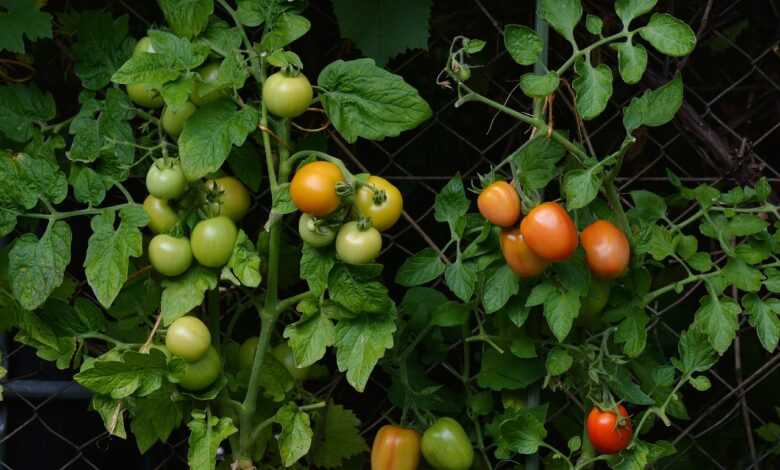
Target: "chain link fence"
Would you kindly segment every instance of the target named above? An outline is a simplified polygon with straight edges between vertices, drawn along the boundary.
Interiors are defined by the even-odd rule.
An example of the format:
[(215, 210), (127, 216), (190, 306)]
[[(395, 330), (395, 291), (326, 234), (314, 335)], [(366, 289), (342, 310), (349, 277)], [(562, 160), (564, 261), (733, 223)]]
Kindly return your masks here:
[[(619, 182), (624, 204), (631, 208), (629, 191), (646, 188), (663, 195), (672, 189), (665, 176), (668, 169), (689, 186), (704, 182), (725, 187), (752, 182), (765, 175), (777, 190), (780, 177), (780, 59), (780, 6), (776, 0), (667, 0), (658, 6), (691, 24), (700, 42), (691, 57), (675, 61), (650, 52), (648, 71), (640, 87), (622, 87), (616, 78), (615, 94), (603, 116), (589, 123), (586, 136), (600, 155), (612, 152), (623, 138), (622, 107), (645, 88), (658, 86), (681, 70), (685, 81), (685, 105), (672, 124), (642, 134), (635, 149), (627, 157)], [(456, 92), (436, 86), (436, 76), (446, 61), (450, 40), (458, 34), (485, 39), (489, 45), (479, 56), (470, 86), (491, 98), (530, 112), (530, 101), (514, 88), (522, 71), (502, 49), (502, 28), (506, 23), (534, 24), (534, 2), (510, 2), (499, 0), (439, 0), (433, 5), (429, 51), (411, 51), (392, 61), (389, 67), (419, 89), (435, 111), (432, 120), (396, 139), (347, 145), (331, 132), (330, 150), (355, 168), (386, 177), (406, 194), (406, 219), (386, 235), (384, 258), (388, 282), (404, 258), (427, 246), (439, 250), (450, 236), (446, 227), (433, 219), (434, 194), (457, 172), (471, 182), (529, 138), (529, 128), (476, 103), (455, 110)], [(165, 469), (186, 468), (186, 435), (182, 433), (140, 457), (131, 438), (125, 441), (107, 436), (96, 413), (88, 412), (88, 394), (49, 364), (39, 362), (29, 350), (11, 342), (3, 346), (9, 374), (0, 411), (0, 469), (93, 469), (114, 468)], [(736, 342), (709, 373), (713, 388), (705, 393), (687, 394), (688, 420), (674, 420), (671, 429), (656, 425), (648, 439), (672, 440), (679, 451), (656, 466), (663, 469), (771, 469), (780, 467), (780, 442), (764, 441), (756, 430), (780, 419), (774, 407), (780, 405), (776, 390), (780, 387), (780, 351), (768, 355), (759, 344), (754, 330), (743, 315)], [(357, 57), (360, 53), (338, 37), (338, 25), (329, 2), (313, 0), (307, 11), (314, 29), (298, 46), (308, 70), (318, 70), (334, 59)], [(673, 354), (678, 333), (689, 325), (704, 286), (696, 286), (650, 305), (648, 341), (667, 354)], [(363, 396), (354, 393), (344, 381), (335, 380), (325, 388), (336, 401), (349, 404), (363, 421), (366, 439), (395, 411), (387, 398), (388, 379), (378, 370)], [(565, 436), (555, 436), (561, 422), (582, 423), (585, 411), (575, 398), (544, 391), (544, 399), (555, 403), (549, 420), (554, 438), (565, 446)], [(564, 85), (556, 98), (556, 127), (576, 130), (576, 122), (566, 122), (574, 101)], [(616, 21), (612, 0), (584, 0), (585, 10), (604, 18), (607, 29)], [(552, 34), (549, 62), (553, 67), (565, 59), (556, 51), (568, 51), (567, 46)], [(616, 57), (606, 50), (598, 59), (616, 69)], [(446, 362), (427, 370), (433, 376), (446, 373)], [(693, 208), (676, 207), (674, 217), (684, 218)], [(259, 194), (256, 203), (267, 210), (269, 195)], [(713, 259), (723, 258), (716, 245), (711, 246)]]

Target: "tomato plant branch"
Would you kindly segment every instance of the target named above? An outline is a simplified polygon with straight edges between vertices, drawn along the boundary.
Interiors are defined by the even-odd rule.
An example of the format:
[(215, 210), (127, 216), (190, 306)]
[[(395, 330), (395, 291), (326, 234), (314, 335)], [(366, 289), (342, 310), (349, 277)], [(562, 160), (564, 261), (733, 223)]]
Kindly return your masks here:
[(575, 63), (577, 59), (583, 56), (587, 58), (590, 56), (591, 51), (601, 46), (620, 39), (633, 36), (638, 30), (630, 31), (623, 30), (610, 36), (605, 37), (582, 49), (576, 49), (576, 45), (573, 45), (575, 48), (574, 52), (570, 58), (554, 72), (560, 77)]
[(54, 221), (81, 216), (96, 215), (105, 211), (118, 210), (130, 207), (137, 207), (137, 204), (133, 203), (126, 203), (100, 208), (90, 208), (78, 210), (62, 212), (55, 211), (49, 214), (35, 213), (27, 213), (17, 212), (0, 206), (0, 210), (12, 213), (17, 217), (21, 217), (37, 219), (45, 219), (50, 221)]
[(277, 315), (280, 314), (298, 303), (303, 300), (314, 295), (313, 291), (307, 291), (278, 301), (276, 305), (276, 311)]

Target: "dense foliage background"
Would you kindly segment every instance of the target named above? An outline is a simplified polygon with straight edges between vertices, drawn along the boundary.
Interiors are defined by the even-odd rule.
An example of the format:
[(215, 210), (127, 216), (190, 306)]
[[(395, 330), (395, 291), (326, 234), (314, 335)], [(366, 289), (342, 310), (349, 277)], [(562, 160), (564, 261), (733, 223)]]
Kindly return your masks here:
[[(449, 237), (446, 225), (435, 222), (432, 212), (435, 194), (457, 172), (470, 182), (526, 139), (524, 125), (475, 104), (454, 109), (455, 93), (436, 85), (436, 77), (445, 62), (451, 38), (459, 34), (486, 40), (489, 44), (474, 60), (484, 66), (474, 70), (471, 86), (495, 100), (529, 110), (529, 101), (518, 92), (509, 95), (521, 72), (502, 47), (502, 26), (508, 23), (534, 25), (533, 2), (408, 0), (393, 2), (312, 1), (304, 12), (312, 22), (312, 31), (294, 45), (312, 77), (330, 61), (371, 55), (418, 89), (434, 110), (434, 118), (398, 138), (348, 145), (331, 133), (327, 146), (349, 164), (386, 177), (402, 189), (411, 221), (390, 232), (383, 257), (389, 287), (404, 258), (431, 244), (441, 246)], [(670, 79), (677, 68), (685, 70), (686, 104), (672, 125), (641, 131), (640, 143), (627, 157), (618, 181), (622, 193), (646, 188), (662, 195), (674, 189), (665, 176), (668, 168), (690, 186), (703, 182), (723, 187), (755, 183), (759, 176), (766, 176), (776, 189), (780, 174), (773, 166), (780, 140), (780, 57), (778, 50), (780, 14), (776, 0), (722, 2), (694, 1), (661, 1), (658, 8), (675, 14), (698, 30), (699, 46), (689, 58), (674, 61), (651, 52), (648, 73), (638, 89), (617, 86), (606, 113), (589, 124), (594, 147), (615, 148), (623, 137), (619, 110), (643, 88), (654, 88)], [(667, 429), (656, 426), (650, 439), (674, 440), (679, 452), (660, 464), (659, 468), (773, 468), (780, 432), (776, 389), (780, 384), (780, 354), (764, 352), (747, 318), (742, 321), (735, 344), (709, 373), (712, 388), (686, 401), (688, 418)], [(6, 451), (0, 460), (6, 468), (108, 468), (117, 461), (130, 468), (182, 468), (185, 436), (174, 435), (169, 444), (158, 446), (141, 458), (134, 443), (106, 437), (97, 414), (86, 412), (86, 400), (66, 401), (62, 398), (74, 389), (65, 387), (56, 395), (32, 398), (13, 393), (2, 406), (7, 425), (0, 440)], [(55, 96), (60, 117), (76, 114), (81, 83), (75, 73), (66, 14), (58, 17), (53, 40), (45, 39), (27, 45), (31, 69), (7, 61), (16, 57), (4, 51), (0, 67), (7, 77), (28, 77)], [(648, 343), (661, 350), (675, 347), (677, 333), (689, 325), (700, 296), (688, 293), (702, 286), (692, 285), (690, 289), (658, 298)], [(362, 395), (357, 393), (343, 381), (332, 390), (336, 402), (351, 405), (368, 440), (392, 405), (388, 399), (389, 377), (378, 370)], [(545, 390), (543, 399), (551, 402), (548, 427), (564, 449), (566, 437), (580, 432), (583, 413), (576, 398)], [(6, 347), (10, 383), (18, 379), (67, 380), (71, 377), (40, 361), (28, 350), (10, 341)], [(149, 25), (164, 23), (155, 2), (114, 2), (104, 6), (113, 16), (128, 15), (131, 36), (142, 37)], [(611, 0), (584, 1), (585, 10), (616, 23)], [(551, 34), (550, 65), (565, 60), (563, 41)], [(95, 8), (92, 2), (52, 2), (46, 11)], [(561, 117), (558, 128), (576, 128), (566, 120), (568, 103), (565, 92), (555, 103)], [(430, 377), (446, 383), (451, 377), (441, 363), (429, 369)], [(143, 180), (139, 175), (127, 185), (134, 194), (143, 194)], [(75, 236), (73, 253), (84, 253), (87, 238)], [(265, 220), (258, 219), (244, 224), (247, 232), (257, 232)], [(236, 331), (256, 331), (257, 326), (247, 317)], [(683, 202), (671, 209), (674, 216), (685, 216), (688, 207)], [(360, 40), (361, 26), (374, 28), (374, 36)], [(270, 205), (268, 194), (261, 192), (256, 202), (262, 208)], [(717, 258), (720, 249), (714, 244), (706, 247)], [(606, 52), (601, 60), (613, 64), (616, 59)], [(399, 303), (404, 292), (395, 286)], [(328, 132), (312, 138), (327, 139)], [(46, 454), (39, 452), (45, 439)]]

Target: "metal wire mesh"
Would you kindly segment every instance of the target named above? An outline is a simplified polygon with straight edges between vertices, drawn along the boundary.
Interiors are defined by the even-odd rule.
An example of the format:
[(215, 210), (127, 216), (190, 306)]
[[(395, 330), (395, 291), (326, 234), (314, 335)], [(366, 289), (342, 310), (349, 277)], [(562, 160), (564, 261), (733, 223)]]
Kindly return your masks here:
[[(640, 87), (617, 87), (605, 115), (587, 125), (593, 146), (603, 154), (614, 151), (623, 135), (621, 109), (632, 97), (671, 78), (676, 70), (683, 70), (686, 105), (674, 123), (641, 135), (639, 148), (629, 154), (619, 181), (624, 204), (631, 207), (628, 191), (647, 188), (663, 194), (671, 189), (665, 177), (668, 168), (690, 185), (702, 182), (725, 186), (748, 183), (760, 175), (767, 176), (775, 187), (780, 179), (780, 165), (775, 157), (780, 143), (780, 13), (775, 0), (739, 0), (728, 2), (694, 0), (660, 2), (662, 8), (687, 21), (698, 32), (699, 46), (691, 57), (680, 62), (650, 52), (649, 71)], [(419, 89), (435, 110), (432, 120), (396, 139), (347, 145), (331, 132), (331, 151), (358, 169), (382, 175), (399, 186), (406, 197), (406, 220), (386, 235), (384, 255), (389, 281), (403, 258), (427, 246), (440, 250), (450, 233), (432, 219), (435, 193), (456, 173), (471, 181), (527, 139), (528, 128), (475, 103), (455, 110), (456, 93), (435, 86), (435, 77), (445, 62), (450, 40), (456, 33), (487, 40), (490, 51), (479, 56), (483, 66), (475, 71), (471, 85), (492, 98), (528, 112), (531, 103), (512, 89), (522, 72), (502, 51), (501, 30), (505, 23), (534, 24), (534, 3), (466, 0), (435, 3), (428, 52), (412, 51), (393, 61), (389, 67)], [(170, 444), (158, 445), (144, 457), (137, 456), (132, 442), (108, 437), (95, 413), (88, 412), (84, 397), (71, 382), (62, 382), (53, 389), (25, 387), (25, 379), (56, 376), (47, 366), (32, 361), (28, 350), (14, 346), (6, 354), (12, 376), (5, 385), (8, 398), (0, 407), (0, 444), (4, 448), (0, 469), (77, 468), (110, 468), (120, 454), (129, 468), (169, 469), (185, 467), (186, 436), (177, 434)], [(686, 394), (690, 420), (675, 420), (668, 431), (655, 427), (650, 437), (673, 440), (679, 452), (657, 466), (664, 469), (683, 468), (749, 469), (778, 468), (780, 443), (762, 442), (755, 429), (778, 418), (772, 406), (780, 405), (775, 391), (779, 384), (780, 352), (768, 354), (759, 345), (754, 330), (743, 315), (735, 344), (709, 373), (713, 388), (700, 395)], [(671, 299), (665, 298), (648, 307), (652, 316), (647, 339), (671, 355), (678, 333), (689, 325), (703, 286), (695, 285)], [(307, 12), (315, 28), (301, 52), (311, 71), (334, 59), (357, 56), (348, 43), (337, 39), (338, 24), (328, 2), (314, 1)], [(366, 437), (394, 411), (386, 397), (358, 405)], [(585, 412), (576, 400), (558, 397), (561, 405), (549, 420), (565, 415), (581, 423)], [(584, 1), (587, 12), (602, 14), (608, 27), (613, 18), (611, 0)], [(387, 380), (378, 373), (363, 396), (386, 396)], [(565, 59), (555, 51), (566, 51), (566, 45), (552, 40), (550, 61), (552, 66)], [(557, 112), (562, 115), (572, 104), (565, 89), (558, 97)], [(616, 68), (616, 58), (607, 51), (598, 59)], [(445, 372), (449, 366), (445, 361), (430, 368), (429, 373)], [(336, 384), (340, 393), (354, 397), (344, 382)], [(34, 364), (29, 372), (13, 367), (15, 363)], [(674, 214), (682, 219), (692, 208), (680, 207)], [(267, 209), (267, 193), (262, 193), (256, 203)], [(57, 457), (41, 460), (41, 447)], [(714, 260), (723, 257), (716, 246), (711, 246)], [(560, 127), (575, 125), (562, 119)], [(322, 44), (335, 44), (323, 52)]]

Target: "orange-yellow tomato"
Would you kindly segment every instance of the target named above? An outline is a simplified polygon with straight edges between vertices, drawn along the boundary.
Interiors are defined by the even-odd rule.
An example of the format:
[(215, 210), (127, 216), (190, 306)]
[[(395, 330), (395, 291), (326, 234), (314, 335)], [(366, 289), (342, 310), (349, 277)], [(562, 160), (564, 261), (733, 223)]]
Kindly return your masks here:
[(585, 252), (587, 263), (595, 276), (602, 279), (612, 279), (623, 275), (628, 267), (630, 256), (630, 247), (628, 239), (622, 231), (611, 223), (605, 220), (598, 220), (584, 229), (581, 235), (582, 245)]
[(541, 273), (545, 270), (549, 263), (548, 261), (540, 257), (529, 248), (522, 235), (519, 228), (502, 231), (500, 237), (500, 244), (503, 255), (506, 262), (512, 270), (519, 276), (525, 278), (533, 277)]
[(335, 211), (340, 206), (340, 199), (336, 191), (336, 185), (345, 179), (338, 166), (330, 162), (316, 161), (305, 165), (298, 169), (291, 182), (290, 190), (292, 201), (300, 211), (317, 217), (323, 217)]
[(384, 425), (377, 433), (374, 440), (371, 455), (371, 470), (414, 470), (418, 468), (420, 457), (420, 443), (421, 439), (419, 433), (414, 430), (392, 425)]
[(572, 219), (562, 206), (554, 202), (545, 202), (531, 210), (521, 222), (520, 229), (524, 239), (532, 251), (542, 258), (556, 262), (565, 260), (572, 255), (578, 245), (577, 229)]
[(515, 224), (520, 216), (521, 208), (521, 201), (516, 191), (513, 186), (505, 181), (496, 181), (484, 189), (478, 196), (477, 205), (482, 216), (493, 224), (502, 227), (509, 227)]

